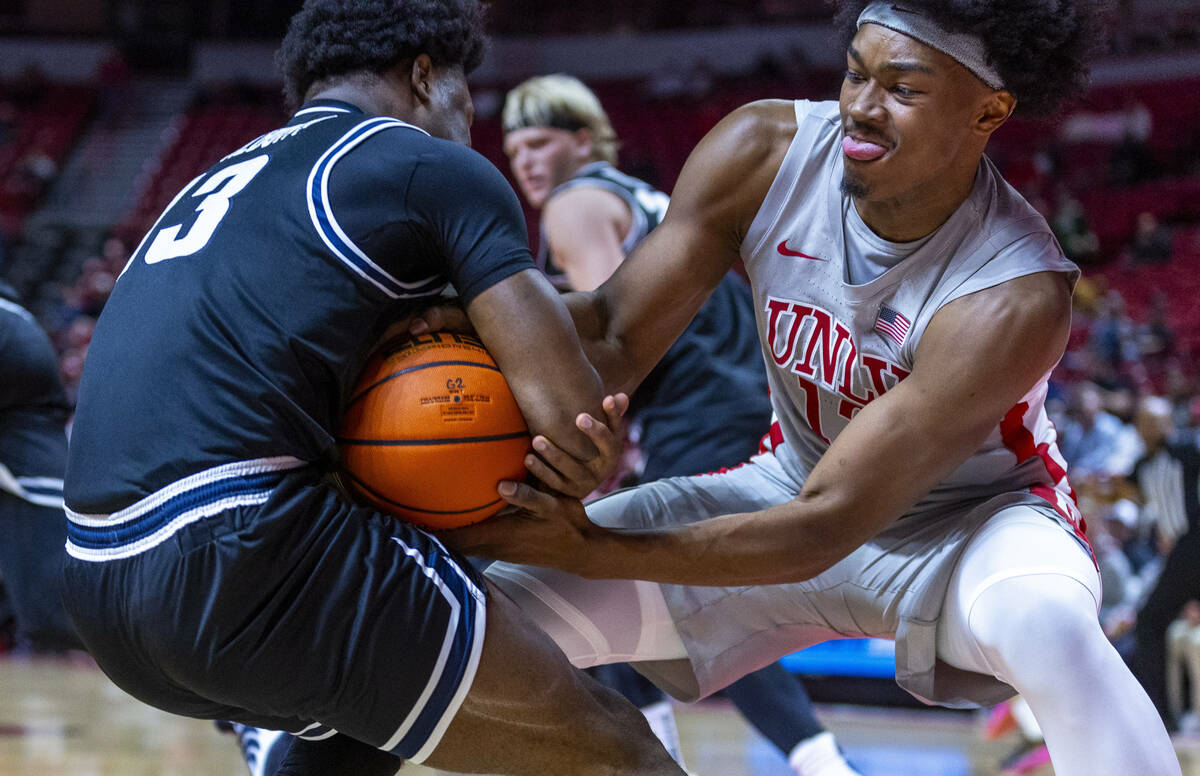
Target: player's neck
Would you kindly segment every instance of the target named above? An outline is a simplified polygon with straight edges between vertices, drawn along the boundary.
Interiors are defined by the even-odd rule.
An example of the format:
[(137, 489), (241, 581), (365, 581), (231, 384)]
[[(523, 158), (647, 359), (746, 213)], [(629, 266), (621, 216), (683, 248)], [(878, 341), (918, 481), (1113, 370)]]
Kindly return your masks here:
[(350, 104), (369, 114), (394, 117), (413, 124), (412, 112), (381, 80), (360, 82), (348, 81), (340, 81), (326, 85), (319, 85), (310, 90), (306, 97), (306, 102), (316, 100), (334, 100)]
[(886, 240), (898, 243), (914, 241), (928, 235), (945, 223), (970, 195), (974, 187), (976, 165), (957, 173), (942, 177), (923, 186), (905, 192), (895, 198), (880, 200), (855, 197), (853, 203), (864, 223), (876, 234)]

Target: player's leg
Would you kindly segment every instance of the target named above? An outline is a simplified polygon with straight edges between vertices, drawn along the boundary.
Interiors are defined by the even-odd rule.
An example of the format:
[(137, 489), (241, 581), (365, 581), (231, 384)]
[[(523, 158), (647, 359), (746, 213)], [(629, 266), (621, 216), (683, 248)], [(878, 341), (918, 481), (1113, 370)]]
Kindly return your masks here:
[(1188, 681), (1190, 689), (1190, 702), (1180, 722), (1181, 730), (1185, 733), (1200, 733), (1200, 626), (1192, 626), (1184, 648), (1185, 652)]
[(827, 732), (816, 718), (810, 699), (802, 683), (777, 662), (749, 674), (725, 688), (723, 692), (753, 726), (778, 748), (798, 776), (856, 776), (856, 772), (846, 762), (837, 745), (832, 733)]
[(1184, 686), (1183, 679), (1186, 662), (1186, 647), (1191, 627), (1186, 621), (1177, 619), (1168, 626), (1165, 635), (1166, 656), (1165, 661), (1165, 681), (1166, 701), (1171, 719), (1178, 721), (1182, 715), (1184, 708)]
[(672, 776), (684, 773), (652, 735), (644, 717), (617, 693), (599, 684), (582, 672), (573, 670), (557, 646), (503, 594), (493, 589), (489, 597), (487, 627), (481, 660), (469, 692), (426, 765), (451, 771), (538, 775), (551, 773), (590, 774), (638, 774)]
[(1058, 776), (1102, 776), (1139, 773), (1167, 776), (1181, 772), (1167, 734), (1147, 697), (1105, 637), (1096, 616), (1099, 593), (1098, 575), (1090, 558), (1065, 530), (1028, 506), (1006, 508), (991, 518), (969, 543), (951, 579), (938, 629), (938, 657), (956, 668), (992, 675), (1011, 685), (1026, 699), (1043, 730)]
[(1166, 631), (1188, 600), (1200, 596), (1200, 533), (1193, 531), (1182, 536), (1169, 556), (1155, 586), (1137, 616), (1133, 662), (1135, 673), (1164, 720), (1172, 720), (1166, 698)]
[(66, 539), (66, 521), (62, 510), (33, 504), (8, 493), (0, 492), (0, 564), (0, 570), (16, 619), (18, 644), (25, 643), (35, 648), (61, 649), (80, 647), (79, 642), (62, 601), (63, 584), (62, 577), (63, 549)]
[(277, 772), (295, 737), (284, 731), (266, 729), (244, 724), (219, 721), (215, 723), (219, 731), (228, 733), (236, 737), (243, 757), (251, 776), (270, 776)]
[(587, 670), (588, 675), (603, 685), (614, 690), (636, 707), (646, 719), (652, 731), (675, 761), (683, 765), (683, 758), (674, 711), (662, 690), (627, 664), (619, 663), (596, 666)]
[[(599, 683), (616, 691), (636, 707), (642, 713), (654, 734), (675, 761), (683, 765), (683, 757), (673, 708), (662, 690), (626, 663), (607, 663), (597, 664), (590, 662), (586, 672)], [(471, 564), (478, 570), (484, 571), (491, 563), (470, 559)]]

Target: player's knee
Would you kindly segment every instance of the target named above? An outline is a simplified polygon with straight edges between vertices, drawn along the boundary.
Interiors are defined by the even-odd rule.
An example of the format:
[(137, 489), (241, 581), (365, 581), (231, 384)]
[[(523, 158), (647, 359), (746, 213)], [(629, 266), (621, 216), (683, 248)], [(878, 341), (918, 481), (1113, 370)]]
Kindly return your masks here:
[(1042, 662), (1060, 657), (1068, 661), (1078, 661), (1086, 652), (1080, 648), (1095, 639), (1105, 640), (1096, 615), (1095, 600), (1090, 590), (1074, 577), (1057, 574), (1041, 574), (998, 581), (979, 593), (971, 609), (969, 620), (972, 635), (990, 661), (1009, 672), (1012, 666), (1020, 665), (1035, 656)]

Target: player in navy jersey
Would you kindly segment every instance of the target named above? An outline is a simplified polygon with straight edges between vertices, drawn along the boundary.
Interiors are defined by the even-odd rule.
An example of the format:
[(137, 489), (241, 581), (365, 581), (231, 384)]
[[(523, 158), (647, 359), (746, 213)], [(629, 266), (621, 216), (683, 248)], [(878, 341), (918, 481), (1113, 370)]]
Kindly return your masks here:
[[(541, 214), (538, 265), (553, 278), (562, 278), (567, 288), (590, 292), (610, 277), (626, 256), (661, 222), (670, 200), (665, 193), (616, 169), (618, 138), (598, 98), (580, 80), (563, 74), (530, 78), (508, 93), (503, 111), (504, 149), (522, 194)], [(629, 416), (637, 428), (644, 465), (639, 479), (644, 482), (675, 476), (687, 476), (739, 466), (758, 452), (759, 441), (770, 424), (771, 410), (748, 283), (732, 272), (723, 279), (691, 323), (632, 395)], [(823, 731), (802, 684), (777, 662), (734, 683), (724, 691), (744, 715), (782, 752), (799, 776), (851, 776), (855, 773), (844, 760), (831, 733)], [(598, 676), (639, 706), (669, 750), (677, 739), (670, 709), (657, 688), (626, 664), (595, 667)]]
[(59, 376), (57, 358), (49, 338), (27, 310), (19, 305), (13, 288), (0, 281), (0, 535), (0, 578), (15, 620), (15, 641), (19, 648), (36, 650), (72, 647), (79, 645), (61, 600), (62, 550), (67, 524), (62, 509), (62, 479), (67, 447), (65, 426), (70, 411)]
[(570, 667), (559, 650), (508, 601), (431, 535), (347, 501), (326, 479), (336, 464), (333, 430), (368, 347), (387, 325), (452, 286), (506, 377), (533, 432), (570, 453), (549, 455), (566, 491), (590, 490), (616, 454), (621, 397), (603, 398), (561, 300), (531, 262), (518, 201), (497, 170), (468, 148), (472, 107), (465, 77), (480, 61), (484, 39), (476, 0), (309, 0), (293, 20), (279, 56), (290, 101), (300, 107), (286, 125), (232, 151), (179, 192), (135, 250), (96, 327), (81, 387), (66, 477), (68, 607), (86, 646), (109, 677), (134, 697), (174, 713), (287, 731), (297, 735), (278, 774), (391, 774), (407, 759), (450, 771), (514, 774), (681, 774), (632, 705)]

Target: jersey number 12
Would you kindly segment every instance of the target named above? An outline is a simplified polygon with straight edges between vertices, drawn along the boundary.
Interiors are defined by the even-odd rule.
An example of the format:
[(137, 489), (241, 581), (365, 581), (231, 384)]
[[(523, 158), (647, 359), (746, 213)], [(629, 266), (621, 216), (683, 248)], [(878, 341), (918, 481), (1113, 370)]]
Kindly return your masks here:
[(195, 254), (206, 246), (229, 209), (231, 199), (245, 188), (269, 161), (269, 156), (265, 154), (222, 169), (212, 175), (192, 193), (191, 197), (204, 197), (195, 208), (200, 215), (186, 232), (180, 235), (184, 225), (178, 224), (161, 228), (156, 233), (145, 254), (146, 264), (154, 264), (166, 260)]

